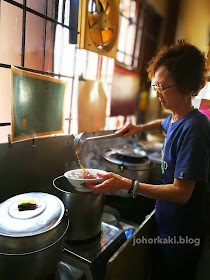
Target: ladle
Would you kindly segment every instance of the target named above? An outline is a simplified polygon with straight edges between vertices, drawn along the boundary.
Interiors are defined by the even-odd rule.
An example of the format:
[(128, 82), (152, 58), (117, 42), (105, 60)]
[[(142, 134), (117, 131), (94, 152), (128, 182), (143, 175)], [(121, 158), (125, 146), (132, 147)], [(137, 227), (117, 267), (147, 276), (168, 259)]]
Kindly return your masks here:
[(113, 138), (117, 137), (121, 137), (126, 133), (127, 133), (127, 131), (125, 132), (120, 134), (111, 134), (99, 136), (97, 136), (87, 137), (86, 139), (85, 135), (86, 133), (84, 132), (77, 135), (74, 140), (74, 149), (78, 155), (79, 151), (80, 152), (82, 147), (85, 142), (92, 140), (100, 140)]

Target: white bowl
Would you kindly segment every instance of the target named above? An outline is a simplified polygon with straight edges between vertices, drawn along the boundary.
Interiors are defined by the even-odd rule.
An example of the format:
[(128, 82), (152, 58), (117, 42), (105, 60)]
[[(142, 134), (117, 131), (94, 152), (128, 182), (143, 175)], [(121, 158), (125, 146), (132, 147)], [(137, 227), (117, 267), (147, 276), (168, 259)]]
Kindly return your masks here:
[[(64, 173), (64, 175), (70, 183), (73, 186), (79, 191), (87, 192), (91, 192), (92, 191), (90, 188), (86, 187), (86, 183), (92, 182), (97, 183), (103, 182), (106, 179), (102, 178), (86, 179), (78, 179), (73, 176), (72, 173), (79, 172), (83, 173), (83, 170), (81, 169), (73, 169), (75, 170), (70, 170)], [(105, 175), (103, 174), (107, 174), (107, 172), (103, 170), (97, 169), (84, 169), (87, 171), (91, 173), (99, 173)]]

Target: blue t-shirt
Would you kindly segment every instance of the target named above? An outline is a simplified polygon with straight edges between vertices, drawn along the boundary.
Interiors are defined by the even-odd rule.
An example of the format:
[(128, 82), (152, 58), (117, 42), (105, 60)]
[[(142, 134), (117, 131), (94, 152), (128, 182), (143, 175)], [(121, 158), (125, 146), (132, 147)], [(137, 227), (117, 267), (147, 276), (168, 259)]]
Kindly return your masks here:
[(162, 184), (172, 184), (175, 178), (195, 180), (196, 184), (190, 199), (185, 205), (161, 200), (156, 200), (156, 222), (159, 235), (163, 237), (178, 235), (186, 235), (195, 236), (203, 233), (205, 229), (205, 194), (209, 178), (210, 146), (210, 122), (209, 118), (198, 110), (195, 109), (183, 117), (171, 124), (172, 114), (160, 124), (166, 133), (166, 139), (162, 149), (163, 156), (162, 175)]

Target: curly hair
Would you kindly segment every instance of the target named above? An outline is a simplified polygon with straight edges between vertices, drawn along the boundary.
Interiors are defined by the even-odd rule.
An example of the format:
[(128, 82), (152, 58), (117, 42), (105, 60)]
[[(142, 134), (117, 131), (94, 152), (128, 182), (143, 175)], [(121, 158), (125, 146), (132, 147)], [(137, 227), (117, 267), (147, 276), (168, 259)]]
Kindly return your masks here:
[(165, 66), (169, 72), (171, 76), (175, 82), (177, 87), (180, 91), (184, 93), (189, 92), (190, 96), (195, 96), (199, 93), (200, 89), (204, 87), (206, 83), (207, 77), (206, 60), (204, 54), (198, 49), (194, 46), (190, 44), (180, 40), (177, 44), (165, 47), (149, 62), (149, 66), (147, 70), (149, 78), (152, 79), (154, 76), (157, 69), (161, 66)]

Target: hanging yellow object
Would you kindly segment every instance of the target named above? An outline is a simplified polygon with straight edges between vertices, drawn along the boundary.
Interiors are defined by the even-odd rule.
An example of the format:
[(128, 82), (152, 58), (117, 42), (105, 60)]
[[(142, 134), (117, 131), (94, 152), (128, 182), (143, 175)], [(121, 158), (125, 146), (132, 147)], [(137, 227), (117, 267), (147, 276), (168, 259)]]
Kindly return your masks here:
[(95, 52), (99, 54), (114, 58), (116, 57), (118, 41), (119, 25), (119, 15), (120, 11), (119, 8), (120, 0), (97, 0), (93, 1), (87, 0), (80, 0), (79, 3), (79, 9), (78, 32), (77, 43), (79, 49), (84, 49)]
[(138, 106), (139, 111), (146, 111), (147, 103), (147, 94), (148, 94), (146, 90), (143, 90), (141, 93), (141, 94)]
[(105, 127), (106, 113), (107, 99), (103, 84), (101, 82), (89, 80), (84, 81), (79, 81), (79, 85), (78, 108), (78, 133), (83, 132), (90, 132), (103, 130)]

